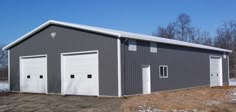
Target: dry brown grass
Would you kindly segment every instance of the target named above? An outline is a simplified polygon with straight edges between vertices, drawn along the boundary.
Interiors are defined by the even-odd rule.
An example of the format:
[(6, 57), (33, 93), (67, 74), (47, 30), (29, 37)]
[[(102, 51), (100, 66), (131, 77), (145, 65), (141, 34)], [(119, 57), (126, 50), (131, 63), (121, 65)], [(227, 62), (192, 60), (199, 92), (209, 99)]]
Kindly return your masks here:
[[(216, 88), (203, 87), (199, 88), (182, 90), (170, 91), (154, 93), (149, 95), (145, 95), (129, 97), (127, 98), (129, 99), (125, 100), (121, 107), (125, 112), (136, 111), (138, 110), (139, 106), (144, 106), (161, 109), (162, 110), (197, 110), (214, 112), (215, 111), (226, 111), (225, 109), (227, 108), (232, 109), (236, 109), (236, 104), (229, 103), (229, 101), (231, 97), (229, 95), (230, 91), (234, 90), (236, 93), (236, 87), (233, 87), (226, 86), (222, 87), (214, 87)], [(234, 107), (230, 108), (230, 106)]]

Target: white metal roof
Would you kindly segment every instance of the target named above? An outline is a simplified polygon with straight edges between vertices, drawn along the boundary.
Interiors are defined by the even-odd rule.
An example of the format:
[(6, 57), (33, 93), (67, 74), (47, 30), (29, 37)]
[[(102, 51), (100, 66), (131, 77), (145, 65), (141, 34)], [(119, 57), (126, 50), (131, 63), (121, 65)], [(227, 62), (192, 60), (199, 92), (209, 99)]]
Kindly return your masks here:
[(75, 24), (64, 22), (52, 20), (50, 20), (48, 21), (36, 28), (30, 32), (24, 35), (18, 39), (9, 44), (3, 48), (3, 50), (7, 50), (16, 44), (20, 42), (29, 37), (34, 33), (51, 24), (63, 25), (64, 26), (76, 28), (86, 30), (95, 32), (100, 33), (101, 33), (118, 37), (124, 37), (132, 39), (144, 40), (149, 41), (157, 42), (169, 44), (183, 46), (197, 48), (212, 50), (217, 51), (228, 52), (232, 52), (232, 50), (230, 50), (214, 47), (203, 45), (193, 43), (185, 42), (177, 40), (164, 38), (153, 36), (145, 35), (141, 34), (133, 33), (122, 31), (108, 29), (96, 27), (83, 25)]

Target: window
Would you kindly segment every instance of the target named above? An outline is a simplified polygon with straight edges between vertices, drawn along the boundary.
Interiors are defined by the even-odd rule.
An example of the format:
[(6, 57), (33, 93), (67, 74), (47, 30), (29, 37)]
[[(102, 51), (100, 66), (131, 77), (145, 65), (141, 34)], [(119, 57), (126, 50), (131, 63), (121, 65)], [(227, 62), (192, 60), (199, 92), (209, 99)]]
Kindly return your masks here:
[(31, 78), (30, 77), (30, 75), (27, 75), (27, 79)]
[(40, 79), (44, 78), (43, 77), (43, 75), (40, 75)]
[(168, 66), (166, 65), (160, 65), (159, 68), (159, 77), (162, 78), (168, 78)]
[(88, 78), (92, 78), (92, 74), (88, 74), (87, 77)]
[(74, 74), (71, 74), (70, 77), (72, 79), (75, 77)]
[(223, 56), (224, 59), (226, 59), (226, 53), (224, 53)]
[(137, 50), (136, 45), (136, 41), (134, 40), (129, 40), (128, 43), (128, 50), (131, 51), (136, 51)]
[(150, 45), (150, 52), (153, 53), (157, 53), (157, 44), (153, 42), (151, 42)]

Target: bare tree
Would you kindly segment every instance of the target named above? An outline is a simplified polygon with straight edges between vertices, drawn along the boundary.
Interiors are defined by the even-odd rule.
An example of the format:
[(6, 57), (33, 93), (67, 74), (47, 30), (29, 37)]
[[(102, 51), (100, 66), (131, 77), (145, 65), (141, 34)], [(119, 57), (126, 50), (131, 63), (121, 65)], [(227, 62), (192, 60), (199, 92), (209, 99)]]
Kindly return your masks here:
[(3, 46), (4, 45), (0, 46), (0, 70), (3, 69), (5, 69), (6, 68), (8, 63), (7, 62), (7, 51), (2, 50)]
[(224, 24), (217, 29), (214, 44), (217, 47), (219, 47), (227, 49), (232, 49), (233, 51), (233, 52), (229, 54), (230, 63), (229, 61), (230, 69), (230, 77), (236, 77), (236, 52), (235, 54), (236, 50), (236, 21), (232, 20), (225, 22)]
[(209, 32), (203, 31), (205, 32), (202, 32), (199, 38), (200, 40), (200, 44), (201, 44), (209, 46), (213, 46), (213, 40)]
[(199, 37), (201, 33), (200, 30), (192, 27), (193, 28), (189, 29), (188, 34), (188, 42), (195, 43), (201, 44), (199, 43), (201, 43)]
[(222, 48), (229, 49), (233, 50), (233, 53), (229, 53), (230, 77), (235, 77), (236, 79), (236, 21), (233, 20), (226, 22), (217, 29), (215, 38), (212, 38), (209, 32), (203, 31), (201, 31), (201, 30), (191, 26), (191, 19), (189, 15), (184, 13), (182, 13), (176, 18), (178, 19), (174, 22), (169, 23), (166, 27), (160, 26), (158, 28), (156, 32), (157, 33), (153, 33), (154, 36), (157, 36), (167, 38), (175, 39), (183, 41), (211, 46), (219, 47)]
[(183, 41), (188, 41), (188, 38), (192, 30), (191, 26), (190, 28), (191, 20), (191, 19), (189, 15), (185, 13), (181, 13), (178, 17), (176, 23), (176, 28), (177, 32), (178, 36), (177, 34), (177, 39)]
[(203, 32), (198, 29), (196, 30), (192, 30), (196, 32), (192, 32), (195, 34), (195, 37), (190, 40), (192, 40), (192, 44), (193, 43), (201, 44), (209, 46), (213, 46), (213, 41), (211, 36), (209, 32), (203, 31)]
[(8, 55), (7, 57), (7, 51), (2, 50), (3, 46), (4, 45), (0, 46), (0, 80), (7, 80), (8, 78), (8, 74), (7, 76), (8, 72), (7, 74), (8, 70), (7, 66), (8, 67), (7, 65), (8, 63), (7, 59)]
[(170, 22), (166, 27), (160, 26), (158, 28), (156, 32), (157, 33), (153, 33), (154, 36), (158, 36), (161, 37), (174, 39), (183, 41), (187, 41), (188, 42), (201, 44), (208, 45), (212, 46), (212, 40), (209, 32), (203, 31), (205, 32), (200, 31), (200, 29), (195, 28), (191, 26), (191, 19), (189, 15), (184, 13), (182, 13), (176, 18), (178, 19), (174, 22)]
[(174, 39), (175, 37), (176, 32), (175, 29), (175, 23), (170, 23), (165, 27), (159, 26), (157, 32), (158, 33), (153, 33), (154, 36), (157, 36), (167, 38)]

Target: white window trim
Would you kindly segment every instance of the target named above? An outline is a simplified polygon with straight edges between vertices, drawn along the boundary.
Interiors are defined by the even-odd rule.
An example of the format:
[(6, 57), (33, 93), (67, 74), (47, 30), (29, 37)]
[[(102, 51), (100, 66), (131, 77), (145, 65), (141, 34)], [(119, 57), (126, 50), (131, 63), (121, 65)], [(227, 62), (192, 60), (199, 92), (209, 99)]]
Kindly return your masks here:
[(128, 40), (128, 50), (131, 51), (137, 51), (137, 44), (136, 40)]
[(158, 52), (157, 49), (157, 43), (153, 42), (150, 42), (150, 52), (153, 53), (157, 53)]
[[(168, 65), (159, 65), (159, 78), (168, 78)], [(167, 76), (161, 76), (161, 69), (160, 68), (162, 67), (167, 67)], [(164, 72), (164, 71), (163, 70), (163, 72)]]

